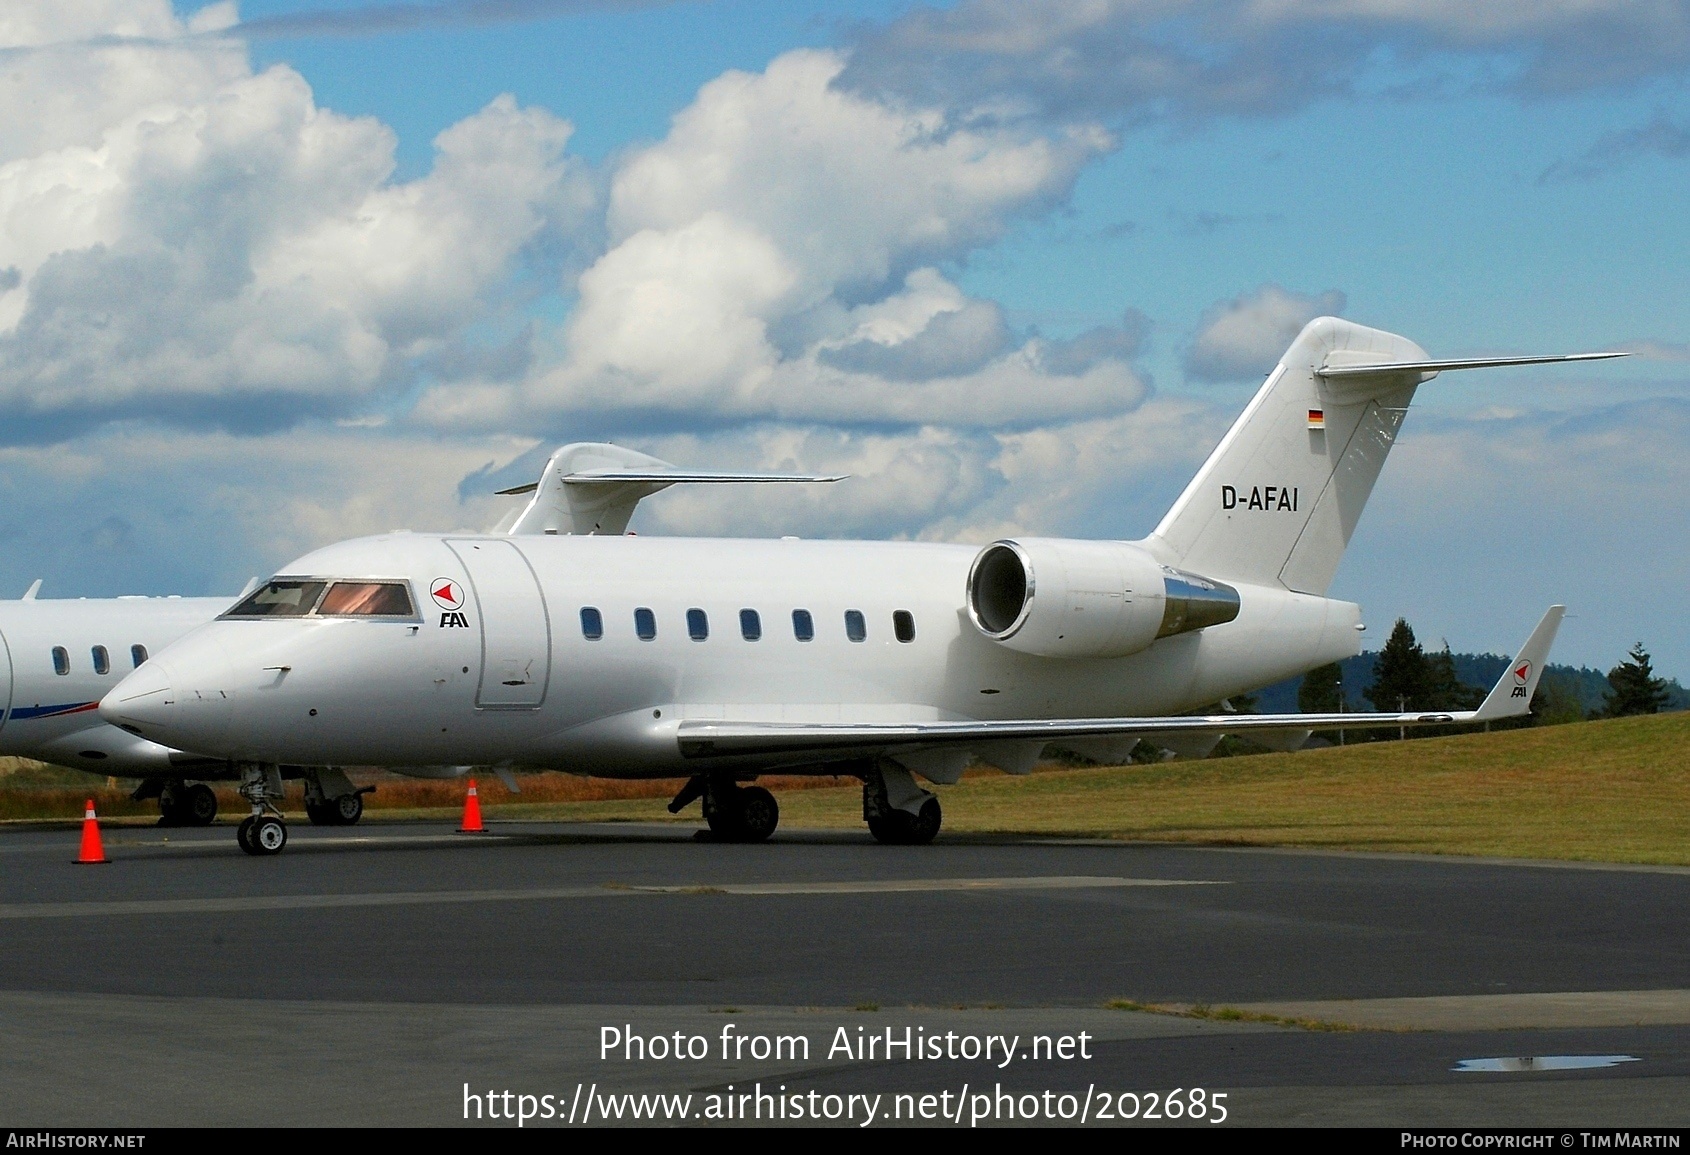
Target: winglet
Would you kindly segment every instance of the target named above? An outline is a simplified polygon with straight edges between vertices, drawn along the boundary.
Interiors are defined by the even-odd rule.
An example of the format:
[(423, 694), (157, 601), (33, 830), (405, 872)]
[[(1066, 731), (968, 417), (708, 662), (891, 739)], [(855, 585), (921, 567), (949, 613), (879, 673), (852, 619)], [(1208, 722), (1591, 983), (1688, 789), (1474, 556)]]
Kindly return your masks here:
[(43, 583), (43, 579), (37, 578), (30, 586), (23, 596), (21, 600), (26, 601), (35, 601), (39, 591)]
[(1549, 608), (1524, 645), (1483, 702), (1467, 721), (1484, 722), (1529, 713), (1531, 701), (1543, 672), (1549, 652), (1565, 612), (1565, 606), (1555, 604)]

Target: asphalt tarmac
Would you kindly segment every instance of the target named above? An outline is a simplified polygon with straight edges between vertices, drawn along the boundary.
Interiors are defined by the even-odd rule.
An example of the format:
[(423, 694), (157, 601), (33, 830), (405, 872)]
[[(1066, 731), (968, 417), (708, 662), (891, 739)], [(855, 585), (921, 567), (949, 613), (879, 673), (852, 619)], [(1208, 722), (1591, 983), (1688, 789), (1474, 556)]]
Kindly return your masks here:
[[(877, 1127), (897, 1105), (932, 1126), (1017, 1121), (1090, 1103), (1086, 1121), (1140, 1127), (1171, 1091), (1224, 1105), (1229, 1123), (1634, 1127), (1690, 1125), (1690, 871), (947, 836), (931, 847), (878, 847), (863, 833), (784, 831), (765, 846), (716, 845), (685, 827), (498, 824), (485, 836), (457, 836), (445, 825), (368, 823), (349, 830), (296, 826), (284, 855), (254, 860), (235, 848), (231, 830), (107, 829), (108, 866), (73, 867), (74, 830), (0, 829), (0, 1125), (53, 1126), (472, 1123), (505, 1127), (524, 1093), (554, 1109), (528, 1126), (601, 1120), (628, 1093), (692, 1094), (665, 1107), (698, 1121), (759, 1085), (771, 1114), (839, 1106), (838, 1124), (860, 1123), (877, 1094)], [(600, 1051), (617, 1032), (694, 1048), (687, 1059)], [(946, 1039), (952, 1054), (912, 1059), (858, 1044), (909, 1037)], [(1242, 1017), (1200, 1019), (1108, 1007), (1112, 1001), (1241, 1009)], [(1520, 1070), (1462, 1070), (1464, 1060), (1537, 1059)], [(788, 1039), (784, 1052), (759, 1055), (733, 1038)], [(962, 1053), (997, 1036), (992, 1059)]]

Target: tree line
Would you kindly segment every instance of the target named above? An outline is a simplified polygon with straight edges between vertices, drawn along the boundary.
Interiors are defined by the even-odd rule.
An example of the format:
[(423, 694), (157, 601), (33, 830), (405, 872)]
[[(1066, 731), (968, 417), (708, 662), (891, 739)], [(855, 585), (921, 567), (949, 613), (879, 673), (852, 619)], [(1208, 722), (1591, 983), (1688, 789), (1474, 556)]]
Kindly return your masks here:
[[(1440, 651), (1426, 652), (1405, 619), (1399, 618), (1373, 665), (1374, 682), (1361, 695), (1379, 712), (1444, 712), (1475, 709), (1490, 690), (1461, 682), (1447, 641)], [(1658, 713), (1670, 703), (1667, 681), (1655, 674), (1650, 655), (1640, 641), (1607, 674), (1608, 687), (1601, 707), (1586, 713), (1574, 692), (1552, 673), (1546, 673), (1536, 689), (1529, 716), (1513, 725), (1534, 725)], [(1297, 700), (1301, 712), (1331, 713), (1351, 708), (1342, 683), (1342, 667), (1334, 663), (1307, 672), (1299, 686)], [(1371, 740), (1395, 739), (1398, 732), (1376, 731), (1366, 736)], [(1443, 732), (1443, 728), (1426, 728), (1412, 732), (1423, 737)]]

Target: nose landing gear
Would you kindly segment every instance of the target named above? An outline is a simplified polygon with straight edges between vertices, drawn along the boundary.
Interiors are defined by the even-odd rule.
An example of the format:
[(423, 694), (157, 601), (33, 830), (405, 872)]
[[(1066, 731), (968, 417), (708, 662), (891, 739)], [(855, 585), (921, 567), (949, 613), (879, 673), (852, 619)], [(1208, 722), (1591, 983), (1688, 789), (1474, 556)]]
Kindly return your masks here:
[(263, 764), (242, 764), (239, 792), (252, 805), (252, 814), (241, 822), (237, 830), (237, 841), (243, 851), (253, 856), (268, 856), (278, 854), (287, 844), (287, 829), (280, 812), (274, 804), (285, 796), (279, 766)]
[(237, 829), (237, 840), (242, 849), (251, 855), (260, 856), (277, 854), (285, 847), (287, 840), (287, 827), (279, 817), (267, 815), (250, 816), (242, 821)]

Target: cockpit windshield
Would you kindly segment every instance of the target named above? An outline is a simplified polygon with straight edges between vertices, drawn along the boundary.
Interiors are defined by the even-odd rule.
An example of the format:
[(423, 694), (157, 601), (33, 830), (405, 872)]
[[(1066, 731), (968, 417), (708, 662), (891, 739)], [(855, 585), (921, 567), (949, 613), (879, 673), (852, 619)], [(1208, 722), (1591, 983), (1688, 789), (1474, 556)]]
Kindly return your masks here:
[(328, 583), (320, 580), (277, 578), (262, 586), (226, 613), (225, 617), (247, 618), (268, 617), (295, 617), (309, 614)]
[(314, 616), (344, 616), (413, 618), (415, 613), (408, 585), (402, 581), (340, 580), (278, 577), (265, 584), (222, 616), (226, 618), (264, 618)]
[(396, 582), (364, 582), (340, 581), (333, 584), (316, 611), (319, 615), (348, 616), (387, 616), (410, 617), (414, 614), (407, 586)]

